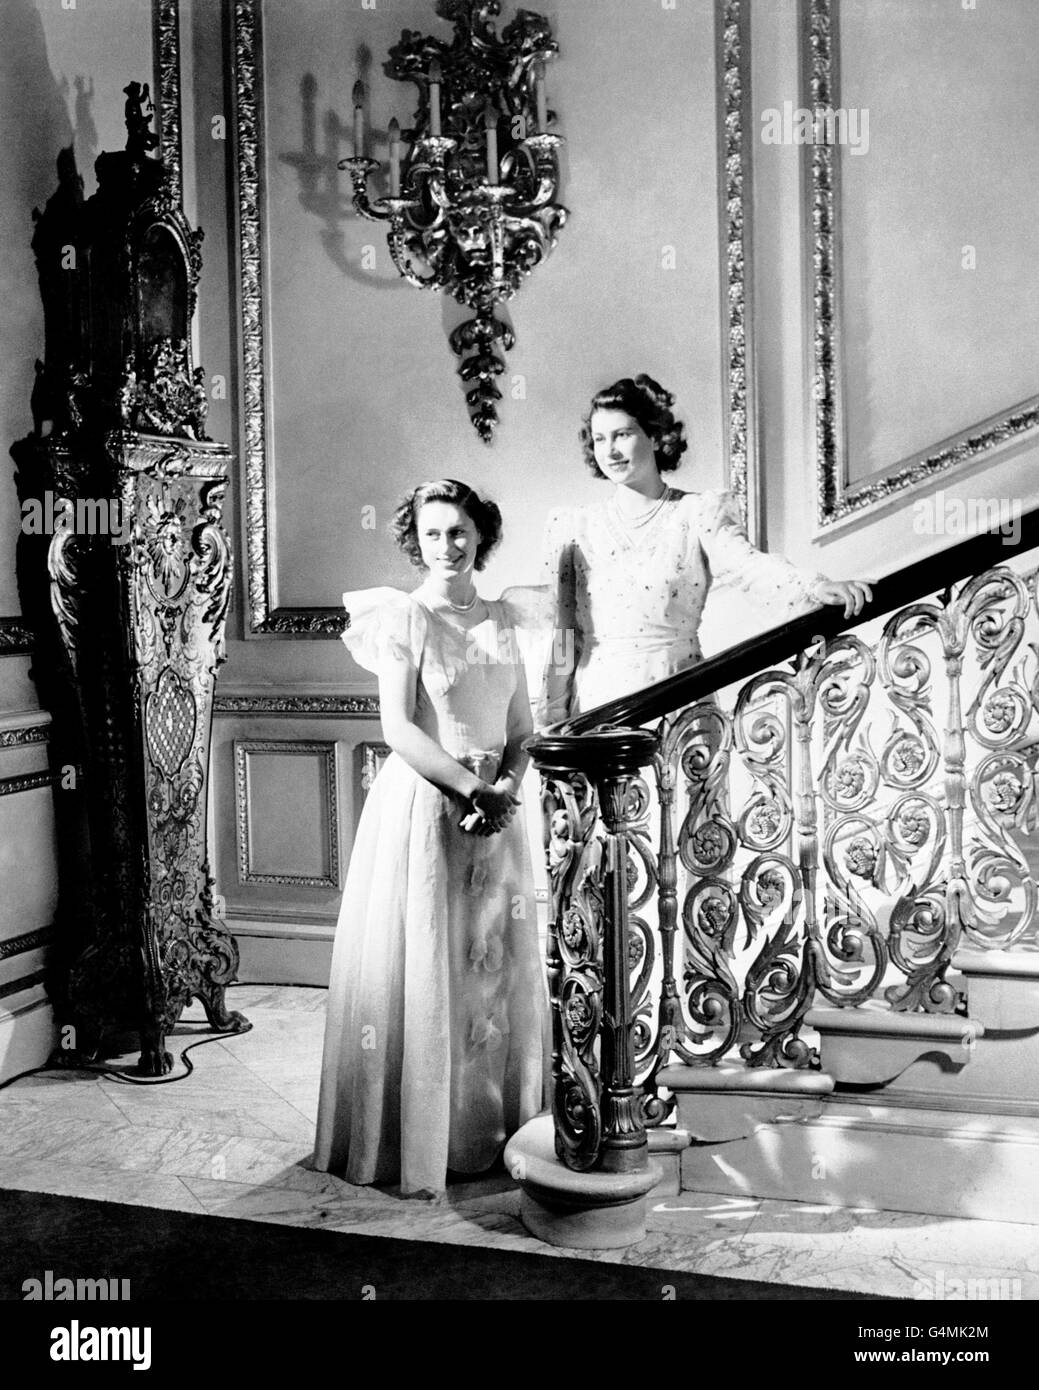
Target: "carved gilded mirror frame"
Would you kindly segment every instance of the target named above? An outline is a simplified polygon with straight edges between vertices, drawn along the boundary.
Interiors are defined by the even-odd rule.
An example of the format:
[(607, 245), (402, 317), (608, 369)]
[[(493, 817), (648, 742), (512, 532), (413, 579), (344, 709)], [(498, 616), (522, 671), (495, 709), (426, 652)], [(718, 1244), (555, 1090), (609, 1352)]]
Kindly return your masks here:
[[(948, 470), (969, 466), (998, 447), (1039, 427), (1039, 395), (1032, 396), (898, 461), (857, 483), (849, 481), (847, 421), (845, 411), (846, 327), (842, 312), (841, 201), (839, 148), (828, 143), (805, 144), (804, 218), (805, 277), (811, 293), (811, 329), (809, 399), (815, 403), (813, 419), (818, 527), (822, 529), (877, 512), (906, 490), (924, 484)], [(811, 110), (840, 108), (838, 6), (835, 0), (800, 0), (802, 90), (803, 106)]]
[[(242, 370), (240, 455), (242, 462), (246, 542), (245, 570), (249, 612), (247, 631), (250, 635), (295, 635), (335, 637), (344, 626), (341, 608), (279, 606), (276, 594), (272, 525), (273, 485), (271, 462), (264, 275), (266, 248), (262, 214), (264, 175), (261, 0), (235, 0), (233, 11), (233, 84), (235, 97), (236, 195), (241, 292), (239, 315)], [(715, 62), (719, 141), (717, 165), (720, 232), (725, 389), (729, 485), (736, 494), (752, 536), (758, 535), (757, 439), (750, 304), (750, 220), (749, 0), (715, 0)]]

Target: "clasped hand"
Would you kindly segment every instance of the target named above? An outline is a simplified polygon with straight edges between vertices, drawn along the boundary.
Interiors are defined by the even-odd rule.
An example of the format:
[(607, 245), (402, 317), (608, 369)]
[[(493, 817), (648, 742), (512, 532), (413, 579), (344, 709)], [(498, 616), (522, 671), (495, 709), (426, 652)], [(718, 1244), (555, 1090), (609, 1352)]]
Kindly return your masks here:
[(507, 787), (500, 783), (487, 784), (476, 791), (468, 800), (469, 811), (458, 824), (465, 833), (487, 836), (500, 832), (509, 824), (521, 802)]

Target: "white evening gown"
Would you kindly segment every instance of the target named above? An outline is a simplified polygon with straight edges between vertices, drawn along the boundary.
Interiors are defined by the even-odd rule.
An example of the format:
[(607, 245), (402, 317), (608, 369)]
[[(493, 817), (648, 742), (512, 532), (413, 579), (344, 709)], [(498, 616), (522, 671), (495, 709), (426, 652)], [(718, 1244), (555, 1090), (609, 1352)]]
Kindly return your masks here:
[(702, 660), (698, 629), (712, 581), (742, 590), (775, 624), (815, 604), (811, 590), (825, 576), (800, 570), (783, 557), (759, 551), (745, 536), (733, 496), (725, 492), (686, 493), (669, 488), (662, 508), (647, 525), (630, 530), (618, 522), (609, 501), (556, 511), (548, 520), (544, 545), (550, 592), (555, 601), (555, 640), (539, 708), (538, 725), (550, 724), (659, 681)]
[[(546, 527), (545, 553), (550, 601), (555, 607), (553, 647), (546, 664), (536, 724), (545, 727), (656, 683), (702, 660), (698, 628), (713, 581), (744, 592), (774, 625), (818, 603), (812, 589), (825, 576), (800, 570), (783, 557), (759, 551), (745, 536), (733, 496), (724, 492), (685, 493), (669, 488), (662, 509), (644, 526), (628, 529), (619, 522), (608, 502), (553, 512)], [(651, 768), (642, 770), (648, 799), (641, 829), (631, 838), (641, 840), (649, 857), (655, 856), (660, 836), (660, 804)], [(629, 919), (649, 937), (655, 932), (658, 920), (656, 897), (651, 895)], [(673, 824), (677, 834), (690, 808), (685, 777), (677, 777)], [(692, 877), (679, 860), (679, 922)], [(640, 896), (646, 879), (639, 873), (634, 890)], [(648, 1020), (652, 1008), (643, 1001), (639, 1013)], [(683, 975), (681, 954), (675, 968), (680, 981)], [(678, 950), (684, 950), (685, 934), (679, 934)]]
[[(458, 829), (463, 807), (391, 753), (371, 786), (357, 828), (333, 948), (314, 1164), (358, 1184), (399, 1181), (404, 1193), (443, 1191), (447, 1169), (478, 1173), (493, 1164), (507, 1138), (543, 1107), (548, 1017), (547, 988), (539, 951), (530, 853), (522, 816), (497, 835), (479, 838)], [(511, 639), (513, 618), (503, 601), (488, 603), (489, 617), (467, 632), (399, 590), (379, 590), (379, 605), (353, 621), (342, 638), (359, 664), (376, 671), (387, 658), (412, 662), (418, 673), (415, 721), (450, 754), (493, 782), (505, 745), (507, 713), (519, 676)], [(357, 596), (343, 595), (349, 610)]]

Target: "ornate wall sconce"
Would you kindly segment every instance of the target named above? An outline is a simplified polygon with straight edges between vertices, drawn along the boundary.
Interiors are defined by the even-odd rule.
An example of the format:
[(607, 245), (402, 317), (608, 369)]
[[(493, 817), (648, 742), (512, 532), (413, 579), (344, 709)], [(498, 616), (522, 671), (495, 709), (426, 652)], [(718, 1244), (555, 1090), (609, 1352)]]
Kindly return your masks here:
[(355, 210), (368, 219), (388, 222), (388, 248), (401, 275), (418, 288), (446, 291), (475, 313), (450, 334), (473, 423), (486, 444), (492, 441), (501, 393), (494, 382), (506, 366), (496, 347), (508, 352), (515, 340), (509, 325), (495, 316), (495, 306), (514, 297), (523, 279), (551, 252), (568, 211), (556, 201), (560, 137), (547, 131), (555, 116), (546, 106), (544, 62), (559, 50), (546, 19), (525, 9), (498, 35), (492, 19), (500, 13), (501, 0), (437, 0), (436, 13), (456, 25), (451, 44), (405, 29), (384, 67), (389, 77), (417, 84), (421, 96), (413, 127), (402, 131), (394, 120), (389, 127), (390, 196), (372, 201), (367, 182), (380, 163), (366, 156), (363, 84), (354, 87), (354, 157), (340, 163), (352, 176)]

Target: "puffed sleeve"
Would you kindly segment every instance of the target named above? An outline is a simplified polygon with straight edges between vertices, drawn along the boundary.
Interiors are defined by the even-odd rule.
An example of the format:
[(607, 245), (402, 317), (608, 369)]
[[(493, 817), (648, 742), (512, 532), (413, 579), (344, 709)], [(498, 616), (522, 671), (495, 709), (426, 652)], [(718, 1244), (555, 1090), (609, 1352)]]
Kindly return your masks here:
[(580, 652), (580, 636), (577, 619), (576, 578), (574, 558), (576, 517), (573, 508), (563, 508), (551, 513), (546, 523), (542, 549), (544, 578), (549, 602), (548, 646), (541, 674), (540, 691), (534, 714), (535, 726), (541, 730), (568, 717), (572, 705), (574, 676)]
[(709, 561), (713, 578), (717, 583), (734, 587), (745, 593), (753, 602), (771, 615), (789, 617), (801, 610), (820, 605), (815, 593), (817, 584), (828, 580), (822, 573), (799, 569), (781, 555), (763, 552), (753, 545), (746, 536), (734, 496), (728, 492), (718, 491), (700, 494), (701, 509), (698, 524), (701, 543)]
[(356, 662), (376, 674), (390, 661), (401, 661), (419, 669), (426, 638), (426, 616), (420, 604), (402, 591), (387, 587), (343, 593), (343, 603), (348, 615), (349, 625), (342, 634), (342, 640)]

